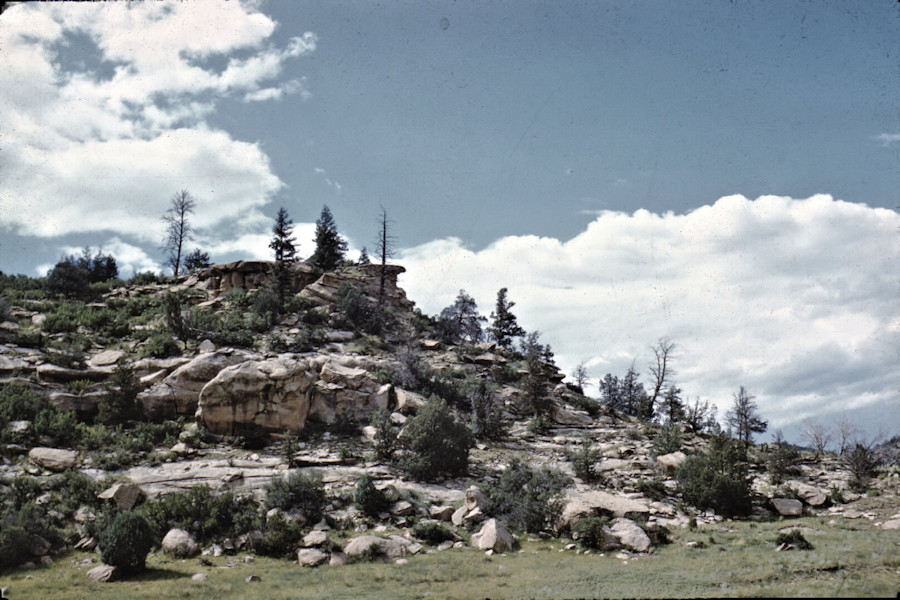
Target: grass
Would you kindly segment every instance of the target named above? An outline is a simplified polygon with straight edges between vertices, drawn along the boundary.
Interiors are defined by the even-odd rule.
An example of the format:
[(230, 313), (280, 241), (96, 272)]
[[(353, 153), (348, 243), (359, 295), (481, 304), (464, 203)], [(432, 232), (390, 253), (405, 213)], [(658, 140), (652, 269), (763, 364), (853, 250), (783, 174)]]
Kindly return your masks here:
[[(147, 573), (127, 581), (107, 584), (90, 583), (83, 574), (88, 569), (74, 564), (96, 554), (71, 553), (58, 557), (52, 567), (0, 575), (0, 587), (9, 587), (10, 597), (54, 599), (85, 598), (307, 598), (486, 598), (659, 597), (725, 597), (895, 596), (900, 588), (900, 532), (875, 529), (868, 522), (840, 520), (830, 524), (823, 519), (811, 517), (791, 521), (764, 523), (726, 522), (692, 531), (679, 529), (673, 532), (673, 542), (650, 555), (630, 555), (624, 561), (613, 553), (580, 555), (570, 551), (560, 552), (566, 540), (524, 541), (520, 552), (491, 557), (469, 548), (411, 557), (406, 565), (361, 564), (305, 570), (288, 561), (258, 557), (245, 564), (244, 556), (209, 558), (213, 566), (202, 566), (197, 559), (177, 560), (158, 554), (150, 556)], [(815, 549), (802, 552), (775, 552), (775, 541), (780, 529), (788, 525), (808, 527), (804, 534)], [(204, 582), (193, 582), (190, 575), (203, 571), (210, 578)], [(692, 549), (685, 546), (690, 541), (704, 542), (705, 547)], [(261, 576), (261, 583), (245, 583), (250, 574)]]

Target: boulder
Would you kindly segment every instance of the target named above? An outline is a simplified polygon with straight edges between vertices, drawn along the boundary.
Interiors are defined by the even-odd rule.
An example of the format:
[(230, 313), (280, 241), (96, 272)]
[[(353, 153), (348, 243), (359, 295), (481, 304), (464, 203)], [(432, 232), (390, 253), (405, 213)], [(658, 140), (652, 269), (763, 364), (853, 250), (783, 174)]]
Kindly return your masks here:
[(330, 554), (316, 548), (302, 548), (297, 551), (298, 564), (304, 567), (317, 567), (330, 561)]
[(809, 506), (816, 507), (825, 505), (828, 501), (828, 495), (826, 491), (811, 485), (802, 482), (794, 481), (789, 481), (785, 484), (795, 492), (800, 499)]
[(369, 535), (364, 535), (352, 539), (348, 541), (344, 548), (344, 552), (351, 557), (368, 556), (380, 562), (389, 562), (401, 558), (405, 555), (405, 546), (399, 542), (393, 539), (387, 539)]
[(374, 410), (389, 408), (390, 386), (381, 384), (365, 369), (354, 365), (352, 359), (329, 359), (321, 367), (319, 378), (311, 391), (309, 417), (319, 422), (333, 423), (341, 414), (364, 422)]
[(480, 531), (472, 535), (470, 542), (472, 546), (481, 550), (492, 550), (496, 553), (501, 553), (511, 550), (515, 547), (516, 543), (515, 539), (502, 523), (493, 518), (485, 522)]
[(75, 451), (63, 449), (40, 447), (30, 449), (28, 456), (31, 463), (51, 471), (59, 472), (74, 468), (77, 463), (77, 456)]
[(89, 361), (89, 365), (96, 367), (108, 366), (115, 365), (126, 353), (122, 350), (105, 350), (93, 356)]
[(177, 368), (160, 383), (141, 393), (138, 397), (143, 404), (145, 414), (152, 418), (174, 418), (180, 415), (194, 416), (198, 406), (200, 391), (224, 369), (258, 357), (258, 355), (235, 349), (222, 349), (218, 351), (202, 354)]
[(189, 533), (181, 529), (171, 529), (165, 536), (161, 543), (162, 550), (166, 553), (179, 558), (187, 558), (195, 556), (201, 552), (199, 546)]
[(465, 494), (465, 506), (467, 510), (473, 510), (479, 507), (482, 511), (486, 511), (489, 504), (489, 499), (481, 490), (478, 486), (472, 485), (467, 488)]
[(140, 487), (132, 483), (117, 483), (97, 495), (98, 499), (113, 500), (120, 510), (129, 510), (133, 508), (143, 496), (143, 492)]
[(430, 517), (439, 521), (450, 521), (453, 514), (455, 512), (452, 506), (443, 505), (439, 506), (433, 506), (429, 509), (429, 513)]
[(666, 473), (669, 477), (674, 476), (676, 469), (687, 459), (687, 455), (683, 452), (677, 451), (672, 453), (661, 455), (656, 457), (657, 464), (662, 471)]
[(589, 415), (582, 413), (577, 413), (554, 404), (551, 410), (551, 419), (555, 422), (560, 425), (572, 427), (587, 427), (593, 424), (593, 420)]
[(303, 548), (308, 548), (324, 546), (328, 542), (328, 538), (326, 532), (321, 530), (313, 530), (302, 539), (301, 544)]
[(68, 383), (77, 380), (103, 381), (107, 379), (112, 372), (111, 369), (104, 370), (96, 369), (70, 369), (47, 363), (39, 365), (36, 370), (38, 377), (41, 382), (57, 383)]
[(773, 507), (780, 516), (802, 516), (802, 505), (801, 501), (795, 499), (777, 498), (772, 498), (771, 503)]
[(299, 431), (303, 428), (309, 415), (311, 390), (317, 376), (310, 371), (307, 361), (284, 355), (261, 361), (248, 361), (222, 369), (201, 391), (196, 415), (197, 421), (215, 434), (239, 435), (249, 426), (256, 426), (272, 432)]
[(399, 388), (394, 388), (397, 401), (396, 411), (407, 416), (414, 415), (426, 404), (426, 399), (422, 395)]
[(639, 552), (645, 552), (649, 550), (651, 546), (651, 541), (648, 535), (634, 521), (624, 518), (615, 518), (610, 525), (610, 530), (613, 535), (618, 538), (621, 544), (627, 548)]
[(86, 577), (92, 581), (103, 582), (111, 582), (119, 579), (120, 573), (118, 567), (104, 564), (93, 568), (86, 572)]
[(564, 499), (564, 506), (558, 524), (559, 529), (567, 529), (582, 519), (595, 516), (608, 515), (615, 517), (624, 517), (628, 515), (649, 515), (650, 511), (649, 507), (638, 501), (622, 496), (613, 495), (602, 491), (592, 490), (581, 492), (570, 490)]

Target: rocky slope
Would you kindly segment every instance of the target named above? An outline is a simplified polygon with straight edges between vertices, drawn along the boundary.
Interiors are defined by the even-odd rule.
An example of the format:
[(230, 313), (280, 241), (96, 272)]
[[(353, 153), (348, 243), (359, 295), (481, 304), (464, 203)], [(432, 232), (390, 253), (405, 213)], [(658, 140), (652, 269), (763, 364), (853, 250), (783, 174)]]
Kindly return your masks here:
[[(439, 342), (429, 321), (418, 314), (395, 281), (403, 267), (392, 267), (387, 276), (385, 302), (394, 318), (377, 336), (355, 326), (334, 305), (342, 285), (353, 284), (372, 302), (380, 294), (378, 266), (351, 267), (316, 278), (309, 267), (298, 262), (291, 281), (302, 310), (286, 315), (243, 347), (222, 346), (207, 338), (178, 342), (178, 356), (139, 358), (151, 338), (137, 333), (165, 327), (160, 300), (165, 293), (180, 292), (192, 307), (213, 313), (235, 309), (248, 320), (250, 303), (236, 304), (265, 285), (266, 263), (242, 262), (218, 266), (174, 284), (121, 288), (84, 310), (99, 311), (149, 298), (155, 311), (145, 323), (132, 322), (130, 334), (110, 339), (83, 325), (66, 334), (46, 331), (49, 305), (14, 306), (0, 329), (0, 383), (13, 382), (39, 393), (57, 408), (91, 418), (105, 393), (101, 385), (110, 379), (119, 360), (127, 359), (142, 388), (138, 397), (145, 416), (155, 420), (183, 418), (185, 425), (178, 444), (155, 449), (147, 463), (111, 471), (97, 469), (87, 451), (6, 444), (0, 475), (11, 479), (26, 474), (41, 477), (74, 468), (96, 480), (113, 479), (120, 486), (103, 492), (121, 507), (203, 484), (214, 490), (261, 496), (269, 481), (295, 467), (321, 473), (328, 501), (324, 518), (302, 542), (298, 562), (308, 566), (345, 561), (347, 556), (373, 554), (395, 561), (427, 549), (406, 527), (421, 520), (448, 523), (458, 534), (437, 548), (465, 543), (492, 552), (505, 552), (513, 542), (504, 524), (491, 519), (481, 488), (492, 485), (514, 457), (573, 476), (558, 521), (548, 526), (548, 533), (569, 532), (578, 521), (593, 516), (608, 516), (608, 547), (647, 553), (659, 529), (723, 520), (711, 511), (696, 512), (677, 496), (674, 471), (689, 453), (701, 451), (707, 438), (683, 432), (683, 451), (652, 457), (652, 427), (600, 406), (588, 414), (592, 403), (563, 382), (564, 376), (551, 363), (542, 364), (543, 389), (551, 407), (545, 429), (535, 433), (529, 425), (522, 356), (489, 345), (455, 346)], [(493, 394), (510, 429), (501, 441), (481, 441), (470, 451), (468, 475), (426, 483), (409, 480), (398, 468), (374, 459), (375, 429), (346, 427), (347, 423), (365, 425), (373, 412), (385, 409), (400, 428), (427, 402), (424, 394), (476, 381), (493, 381)], [(837, 460), (807, 461), (780, 487), (770, 484), (761, 460), (754, 465), (754, 490), (771, 501), (757, 501), (753, 519), (816, 513), (874, 520), (887, 528), (900, 527), (900, 517), (887, 501), (877, 508), (847, 488), (848, 475)], [(366, 472), (393, 502), (374, 522), (352, 504), (354, 487)], [(576, 478), (569, 454), (587, 441), (597, 453), (597, 483)], [(61, 366), (55, 356), (75, 334), (91, 339), (83, 365)], [(875, 482), (883, 497), (897, 499), (897, 471)], [(271, 435), (268, 447), (244, 451), (234, 444), (251, 435)], [(361, 535), (336, 549), (328, 529)], [(301, 437), (290, 457), (284, 455), (283, 435)], [(37, 544), (36, 560), (62, 547)], [(303, 337), (304, 351), (282, 351)], [(29, 424), (12, 420), (6, 427), (27, 428)], [(464, 413), (466, 398), (457, 398), (456, 409)], [(232, 548), (248, 541), (228, 540)]]

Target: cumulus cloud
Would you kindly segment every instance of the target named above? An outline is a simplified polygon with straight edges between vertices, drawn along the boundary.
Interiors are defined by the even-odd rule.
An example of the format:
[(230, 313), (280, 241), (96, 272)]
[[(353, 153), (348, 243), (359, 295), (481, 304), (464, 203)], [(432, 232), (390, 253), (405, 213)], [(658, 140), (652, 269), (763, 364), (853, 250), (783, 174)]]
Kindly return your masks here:
[(900, 380), (896, 367), (900, 333), (896, 318), (897, 266), (900, 256), (896, 235), (900, 220), (897, 213), (818, 195), (807, 199), (767, 196), (752, 200), (734, 195), (685, 214), (602, 212), (581, 235), (566, 241), (534, 236), (503, 237), (481, 251), (471, 251), (453, 237), (404, 250), (398, 258), (407, 269), (400, 282), (425, 313), (436, 314), (463, 288), (473, 295), (486, 315), (492, 310), (498, 288), (507, 286), (521, 325), (537, 331), (553, 346), (559, 365), (570, 374), (578, 363), (585, 362), (594, 381), (608, 372), (622, 375), (632, 361), (646, 375), (651, 343), (664, 336), (677, 343), (677, 382), (688, 397), (702, 396), (718, 404), (721, 415), (730, 405), (732, 393), (742, 384), (756, 395), (764, 416), (777, 428), (812, 415), (895, 403)]
[[(283, 185), (258, 144), (238, 140), (204, 122), (221, 99), (231, 96), (256, 101), (280, 98), (288, 94), (309, 95), (301, 78), (278, 82), (286, 62), (314, 51), (317, 39), (310, 31), (291, 39), (283, 49), (272, 46), (270, 39), (277, 25), (251, 2), (40, 3), (16, 5), (4, 13), (0, 37), (5, 66), (0, 72), (0, 136), (4, 141), (0, 156), (5, 168), (0, 184), (0, 227), (19, 234), (46, 237), (89, 232), (113, 231), (141, 242), (157, 241), (162, 233), (159, 219), (174, 191), (188, 188), (198, 200), (193, 223), (197, 229), (238, 222), (245, 231), (257, 229), (264, 219), (260, 210)], [(75, 65), (70, 55), (74, 44), (85, 59)]]

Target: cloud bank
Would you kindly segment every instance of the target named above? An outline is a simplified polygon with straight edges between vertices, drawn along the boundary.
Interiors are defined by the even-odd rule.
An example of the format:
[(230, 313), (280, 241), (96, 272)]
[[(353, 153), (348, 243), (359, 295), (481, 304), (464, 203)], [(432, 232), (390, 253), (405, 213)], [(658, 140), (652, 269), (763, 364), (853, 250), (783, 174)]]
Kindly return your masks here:
[(686, 214), (602, 212), (583, 233), (568, 241), (532, 236), (506, 237), (477, 252), (466, 249), (458, 238), (443, 239), (405, 250), (398, 259), (409, 271), (400, 279), (409, 296), (428, 314), (437, 314), (463, 288), (473, 295), (485, 316), (493, 309), (498, 288), (507, 286), (520, 323), (528, 330), (539, 330), (554, 349), (558, 364), (569, 373), (583, 361), (594, 381), (609, 372), (622, 376), (633, 359), (639, 371), (646, 375), (652, 343), (664, 336), (676, 343), (675, 380), (689, 398), (699, 396), (717, 403), (721, 416), (730, 406), (732, 393), (744, 384), (755, 396), (772, 429), (813, 417), (866, 408), (885, 407), (885, 425), (898, 429), (900, 320), (897, 310), (900, 216), (894, 212), (817, 195), (807, 199), (767, 196), (754, 200), (732, 195)]
[(270, 43), (277, 24), (259, 11), (255, 2), (195, 2), (38, 3), (15, 6), (4, 13), (0, 36), (4, 65), (0, 72), (0, 130), (3, 171), (0, 181), (0, 229), (28, 236), (53, 237), (92, 232), (114, 232), (137, 243), (158, 242), (162, 232), (160, 218), (172, 194), (186, 187), (198, 201), (193, 224), (199, 231), (226, 224), (229, 236), (258, 230), (265, 219), (260, 210), (283, 186), (258, 143), (237, 140), (205, 122), (222, 100), (232, 98), (244, 102), (277, 100), (291, 94), (309, 97), (303, 80), (283, 78), (285, 63), (316, 50), (316, 35), (307, 31), (291, 38), (284, 49)]

